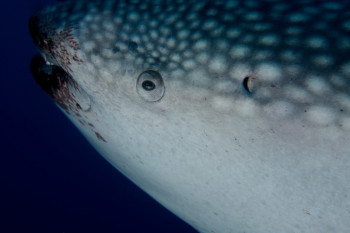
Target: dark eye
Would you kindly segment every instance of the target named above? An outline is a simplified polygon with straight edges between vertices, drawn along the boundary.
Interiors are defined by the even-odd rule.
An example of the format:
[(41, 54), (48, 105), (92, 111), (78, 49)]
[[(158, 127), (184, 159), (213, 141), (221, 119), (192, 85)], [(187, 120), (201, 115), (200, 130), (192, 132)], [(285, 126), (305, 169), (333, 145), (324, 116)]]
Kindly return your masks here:
[(147, 91), (151, 91), (155, 89), (156, 87), (156, 85), (151, 81), (149, 80), (145, 80), (147, 81), (143, 81), (142, 85), (143, 89)]
[(163, 79), (159, 72), (152, 70), (146, 70), (140, 74), (137, 81), (136, 88), (138, 93), (144, 100), (152, 102), (158, 101), (163, 97), (165, 90)]

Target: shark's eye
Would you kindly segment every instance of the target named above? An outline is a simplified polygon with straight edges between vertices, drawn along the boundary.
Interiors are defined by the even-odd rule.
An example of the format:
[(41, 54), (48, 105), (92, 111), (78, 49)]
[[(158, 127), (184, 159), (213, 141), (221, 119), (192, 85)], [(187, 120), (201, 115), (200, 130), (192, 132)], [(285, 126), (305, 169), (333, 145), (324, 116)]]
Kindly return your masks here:
[(138, 93), (144, 100), (152, 102), (158, 101), (163, 97), (165, 89), (162, 76), (161, 76), (159, 72), (152, 70), (148, 70), (141, 73), (138, 78), (136, 88)]
[(156, 85), (154, 84), (155, 83), (149, 80), (144, 80), (146, 81), (143, 81), (142, 85), (143, 89), (147, 91), (151, 91), (155, 89), (156, 87)]

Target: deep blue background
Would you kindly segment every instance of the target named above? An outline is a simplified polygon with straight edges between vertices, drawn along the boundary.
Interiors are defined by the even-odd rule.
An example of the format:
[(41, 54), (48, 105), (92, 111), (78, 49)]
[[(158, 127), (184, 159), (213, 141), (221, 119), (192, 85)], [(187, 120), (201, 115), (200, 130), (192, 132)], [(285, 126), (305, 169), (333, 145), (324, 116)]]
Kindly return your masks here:
[(136, 232), (195, 232), (193, 229), (158, 204), (146, 194), (125, 178), (102, 158), (87, 142), (53, 103), (49, 97), (36, 85), (29, 71), (29, 63), (32, 56), (37, 52), (28, 33), (27, 22), (31, 14), (42, 5), (48, 2), (43, 0), (20, 0), (12, 1), (8, 0), (3, 2), (0, 11), (1, 68), (0, 87), (0, 130), (1, 134), (0, 167), (0, 232), (47, 233), (81, 233)]

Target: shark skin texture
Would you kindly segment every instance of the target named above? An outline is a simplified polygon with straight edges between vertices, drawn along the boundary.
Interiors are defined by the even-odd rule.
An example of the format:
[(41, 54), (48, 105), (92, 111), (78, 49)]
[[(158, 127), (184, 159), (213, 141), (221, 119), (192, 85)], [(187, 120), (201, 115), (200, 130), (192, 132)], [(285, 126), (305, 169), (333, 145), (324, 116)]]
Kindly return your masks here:
[(185, 1), (177, 0), (117, 0), (95, 1), (80, 0), (56, 3), (37, 12), (29, 21), (30, 33), (40, 52), (30, 63), (34, 78), (103, 157), (153, 198), (200, 232), (233, 233), (298, 232), (313, 233), (350, 232), (350, 10), (350, 2), (343, 1), (230, 0), (226, 1), (194, 0)]

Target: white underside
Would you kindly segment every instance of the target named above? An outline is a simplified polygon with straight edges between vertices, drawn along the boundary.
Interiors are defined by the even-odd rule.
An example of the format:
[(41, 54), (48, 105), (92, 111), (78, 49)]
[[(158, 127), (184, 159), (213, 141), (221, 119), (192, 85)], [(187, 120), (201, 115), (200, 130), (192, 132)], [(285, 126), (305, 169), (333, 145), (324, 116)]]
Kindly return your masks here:
[[(349, 133), (335, 127), (311, 127), (297, 120), (278, 120), (251, 118), (243, 118), (216, 113), (208, 109), (201, 112), (189, 112), (180, 116), (169, 114), (156, 117), (144, 116), (154, 122), (145, 122), (143, 118), (128, 119), (118, 116), (118, 122), (113, 122), (113, 127), (105, 131), (107, 143), (101, 142), (89, 131), (81, 129), (90, 141), (105, 158), (140, 187), (162, 204), (201, 232), (252, 232), (256, 233), (277, 232), (306, 232), (311, 233), (348, 232), (350, 228), (350, 181), (350, 147), (346, 145), (350, 140)], [(104, 126), (95, 126), (102, 131)]]

